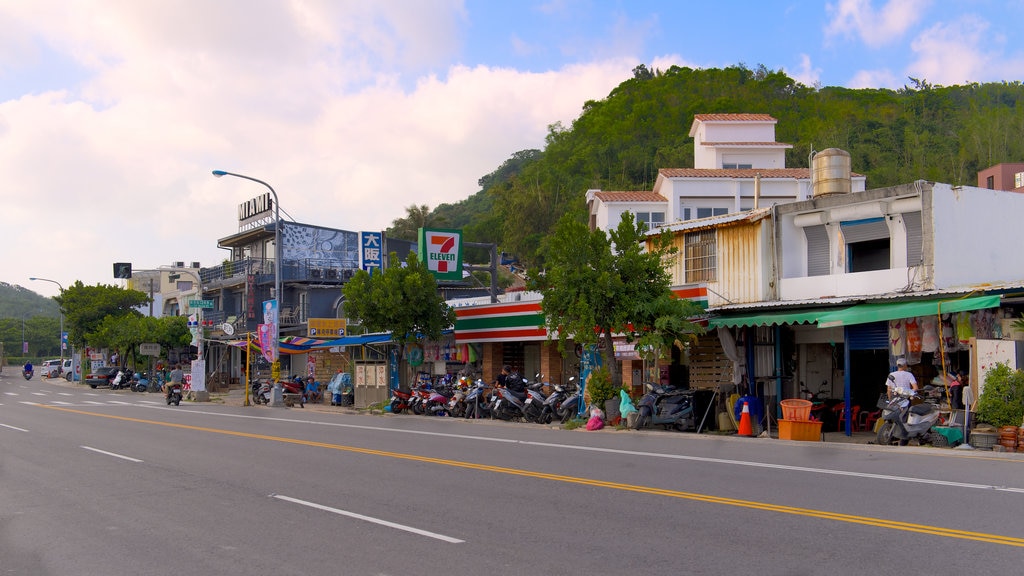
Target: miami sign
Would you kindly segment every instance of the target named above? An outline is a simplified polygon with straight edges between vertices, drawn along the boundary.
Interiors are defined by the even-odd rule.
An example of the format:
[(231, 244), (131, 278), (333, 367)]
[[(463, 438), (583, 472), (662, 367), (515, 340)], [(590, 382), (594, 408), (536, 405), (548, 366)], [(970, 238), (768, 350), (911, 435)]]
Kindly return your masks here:
[(461, 230), (435, 229), (419, 228), (418, 252), (420, 261), (424, 263), (438, 280), (450, 280), (455, 281), (462, 280), (462, 237)]

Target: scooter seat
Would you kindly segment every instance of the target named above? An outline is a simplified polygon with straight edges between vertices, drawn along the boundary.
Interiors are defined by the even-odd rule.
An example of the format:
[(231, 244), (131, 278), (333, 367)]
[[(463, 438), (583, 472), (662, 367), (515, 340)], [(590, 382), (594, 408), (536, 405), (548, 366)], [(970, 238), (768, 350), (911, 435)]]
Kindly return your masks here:
[(925, 415), (931, 413), (935, 408), (933, 405), (926, 403), (911, 406), (910, 411), (911, 413), (919, 415)]

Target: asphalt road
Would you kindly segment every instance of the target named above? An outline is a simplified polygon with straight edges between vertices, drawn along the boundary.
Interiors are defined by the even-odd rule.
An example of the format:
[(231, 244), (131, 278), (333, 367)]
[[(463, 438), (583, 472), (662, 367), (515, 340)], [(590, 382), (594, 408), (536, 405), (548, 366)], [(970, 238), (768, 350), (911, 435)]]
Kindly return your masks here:
[(1019, 455), (627, 431), (563, 431), (541, 426), (401, 415), (375, 416), (290, 408), (247, 407), (210, 403), (165, 407), (159, 395), (97, 389), (36, 379), (26, 382), (9, 367), (0, 378), (0, 574), (38, 575), (187, 574), (253, 575), (544, 574), (829, 574), (1019, 573), (1024, 551), (1024, 460)]

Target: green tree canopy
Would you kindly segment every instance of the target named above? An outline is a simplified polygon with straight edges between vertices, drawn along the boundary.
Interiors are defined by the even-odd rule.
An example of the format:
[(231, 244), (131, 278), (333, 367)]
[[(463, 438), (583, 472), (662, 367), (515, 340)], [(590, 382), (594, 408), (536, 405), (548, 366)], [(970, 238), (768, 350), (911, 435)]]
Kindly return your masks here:
[(137, 317), (141, 314), (134, 308), (150, 302), (149, 296), (143, 292), (110, 285), (98, 284), (94, 286), (86, 286), (81, 281), (77, 281), (60, 295), (54, 298), (65, 312), (65, 329), (69, 335), (69, 340), (77, 347), (82, 347), (87, 344), (92, 344), (92, 337), (103, 338), (98, 333), (106, 318), (111, 317), (116, 320), (127, 317)]
[(455, 319), (454, 312), (439, 294), (435, 277), (424, 264), (419, 261), (416, 254), (410, 253), (404, 263), (392, 252), (389, 256), (389, 266), (382, 272), (369, 273), (361, 270), (343, 287), (345, 316), (372, 332), (390, 332), (394, 342), (404, 345), (424, 339), (440, 340), (442, 331), (453, 326)]
[(183, 316), (172, 316), (158, 318), (128, 314), (117, 317), (108, 315), (90, 335), (89, 344), (97, 348), (110, 348), (122, 351), (122, 360), (127, 363), (130, 359), (133, 366), (139, 365), (138, 345), (144, 343), (160, 343), (162, 351), (188, 346), (192, 338), (187, 325), (187, 318)]
[(654, 250), (646, 251), (641, 244), (646, 240), (645, 225), (635, 222), (633, 215), (626, 211), (617, 228), (608, 234), (601, 230), (590, 230), (587, 225), (570, 215), (565, 216), (559, 221), (545, 257), (547, 268), (543, 273), (531, 272), (531, 284), (543, 294), (542, 306), (549, 332), (558, 334), (559, 347), (563, 352), (569, 339), (581, 344), (592, 344), (603, 339), (603, 359), (615, 386), (621, 386), (622, 376), (614, 357), (612, 334), (620, 334), (642, 346), (652, 358), (663, 355), (669, 346), (702, 329), (686, 319), (702, 312), (694, 303), (674, 297), (670, 287), (670, 279), (662, 260), (672, 253), (667, 241), (657, 242)]

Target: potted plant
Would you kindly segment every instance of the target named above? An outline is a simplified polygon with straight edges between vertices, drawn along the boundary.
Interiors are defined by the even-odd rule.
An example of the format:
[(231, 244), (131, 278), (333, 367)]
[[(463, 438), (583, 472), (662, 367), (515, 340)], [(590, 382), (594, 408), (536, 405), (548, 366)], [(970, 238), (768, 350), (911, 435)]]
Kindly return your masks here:
[(585, 395), (589, 398), (587, 401), (589, 405), (598, 407), (604, 409), (606, 420), (612, 420), (618, 413), (618, 388), (613, 385), (609, 372), (603, 368), (598, 368), (591, 372), (587, 379), (585, 386)]

